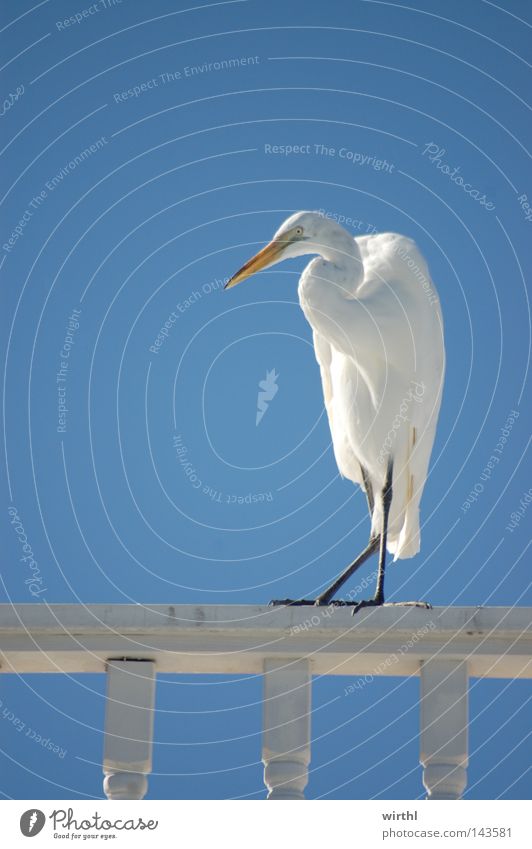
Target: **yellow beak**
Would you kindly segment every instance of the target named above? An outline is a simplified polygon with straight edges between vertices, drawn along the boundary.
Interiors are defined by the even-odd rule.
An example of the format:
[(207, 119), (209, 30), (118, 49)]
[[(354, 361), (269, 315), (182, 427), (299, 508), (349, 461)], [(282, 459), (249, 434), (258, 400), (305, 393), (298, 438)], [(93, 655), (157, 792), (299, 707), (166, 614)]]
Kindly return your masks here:
[(288, 240), (278, 241), (274, 240), (267, 245), (247, 262), (235, 273), (224, 287), (224, 289), (231, 288), (259, 271), (267, 267), (280, 258), (280, 256), (288, 244)]

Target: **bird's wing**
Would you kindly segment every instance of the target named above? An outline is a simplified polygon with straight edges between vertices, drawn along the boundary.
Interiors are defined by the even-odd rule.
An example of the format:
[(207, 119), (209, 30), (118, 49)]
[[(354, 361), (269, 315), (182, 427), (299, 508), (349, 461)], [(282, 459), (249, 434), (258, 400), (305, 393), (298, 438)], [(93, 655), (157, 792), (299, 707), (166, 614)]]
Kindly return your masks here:
[[(388, 295), (392, 289), (396, 297), (386, 299), (387, 306), (391, 308), (390, 316), (398, 327), (402, 313), (408, 320), (408, 330), (416, 349), (416, 372), (418, 367), (432, 378), (442, 374), (444, 369), (443, 321), (438, 294), (423, 256), (412, 239), (393, 233), (384, 233), (355, 238), (361, 253), (364, 266), (364, 278), (357, 291), (357, 296), (363, 298), (379, 291)], [(393, 344), (392, 334), (388, 335), (387, 343)], [(393, 351), (390, 346), (389, 351), (393, 357)]]
[(394, 286), (401, 285), (417, 291), (428, 304), (434, 305), (439, 313), (439, 301), (436, 289), (431, 279), (427, 264), (415, 241), (408, 237), (393, 233), (380, 233), (378, 234), (355, 237), (362, 258), (364, 269), (364, 278), (356, 294), (363, 295), (369, 290), (385, 283), (390, 283)]
[(335, 422), (334, 411), (334, 386), (331, 371), (334, 352), (332, 346), (323, 335), (313, 329), (313, 336), (315, 355), (320, 368), (325, 406), (327, 412), (334, 453), (340, 474), (359, 484), (365, 492), (364, 478), (361, 467), (350, 446), (348, 435), (341, 420)]
[[(404, 414), (408, 422), (406, 441), (400, 463), (402, 480), (393, 483), (399, 499), (395, 506), (402, 517), (402, 527), (389, 534), (389, 550), (395, 553), (396, 558), (412, 556), (419, 548), (419, 531), (418, 508), (427, 475), (441, 400), (445, 367), (445, 356), (442, 315), (438, 295), (424, 258), (412, 239), (392, 233), (356, 238), (364, 263), (365, 277), (356, 294), (363, 298), (375, 295), (375, 302), (385, 301), (392, 313), (399, 307), (392, 324), (397, 332), (386, 335), (390, 365), (409, 382), (404, 384)], [(387, 299), (384, 294), (391, 289), (396, 297)], [(395, 416), (398, 411), (392, 408), (391, 415)]]
[(320, 334), (314, 330), (313, 335), (314, 348), (316, 359), (319, 365), (322, 382), (324, 400), (330, 427), (332, 434), (333, 428), (333, 413), (332, 406), (333, 390), (330, 369), (332, 357), (332, 352), (330, 343)]

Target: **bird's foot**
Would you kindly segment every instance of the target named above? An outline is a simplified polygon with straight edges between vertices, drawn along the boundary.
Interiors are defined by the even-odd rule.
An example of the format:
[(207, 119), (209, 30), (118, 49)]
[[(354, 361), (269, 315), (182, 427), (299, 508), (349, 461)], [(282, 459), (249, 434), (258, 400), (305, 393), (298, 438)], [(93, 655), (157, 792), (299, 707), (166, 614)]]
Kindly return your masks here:
[(269, 606), (314, 606), (316, 600), (310, 599), (311, 600), (305, 599), (296, 600), (290, 599), (283, 599), (281, 600), (272, 600), (269, 602)]
[(432, 609), (432, 605), (430, 603), (422, 601), (406, 601), (404, 602), (390, 602), (385, 604), (384, 606), (405, 606), (416, 607), (424, 609)]
[(381, 606), (379, 607), (403, 606), (416, 607), (424, 609), (432, 609), (432, 605), (429, 603), (421, 601), (393, 602), (385, 603), (376, 599), (370, 599), (366, 600), (362, 600), (356, 603), (351, 614), (354, 615), (362, 608), (367, 607), (372, 607)]

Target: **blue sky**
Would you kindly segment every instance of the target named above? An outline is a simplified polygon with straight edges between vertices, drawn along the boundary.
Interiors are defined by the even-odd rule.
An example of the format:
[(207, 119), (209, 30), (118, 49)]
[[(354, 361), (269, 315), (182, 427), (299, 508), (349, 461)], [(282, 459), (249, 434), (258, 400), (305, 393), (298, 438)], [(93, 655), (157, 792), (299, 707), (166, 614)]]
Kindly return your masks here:
[[(531, 483), (526, 468), (530, 312), (525, 282), (529, 276), (532, 190), (529, 141), (530, 10), (525, 0), (410, 3), (334, 0), (324, 4), (249, 1), (212, 4), (116, 2), (107, 4), (6, 2), (1, 13), (4, 48), (2, 134), (2, 349), (7, 361), (3, 394), (6, 409), (2, 471), (4, 493), (2, 602), (267, 603), (272, 597), (311, 596), (329, 582), (367, 542), (365, 498), (336, 473), (309, 328), (297, 304), (297, 280), (306, 260), (290, 261), (225, 294), (220, 286), (294, 210), (319, 208), (349, 219), (352, 234), (392, 230), (415, 238), (428, 261), (440, 295), (446, 330), (447, 378), (431, 470), (422, 505), (422, 552), (390, 568), (386, 584), (390, 599), (426, 598), (436, 605), (531, 605), (526, 519), (511, 521)], [(153, 798), (263, 797), (260, 732), (261, 680), (162, 676), (158, 686), (154, 769), (149, 794)], [(417, 798), (422, 791), (418, 757), (418, 681), (378, 679), (356, 695), (343, 695), (351, 679), (329, 678), (314, 682), (313, 755), (308, 795), (313, 798)], [(5, 709), (61, 749), (54, 754), (4, 718), (1, 724), (0, 793), (12, 798), (87, 798), (100, 796), (104, 676), (1, 676), (0, 698)], [(468, 798), (526, 798), (530, 791), (529, 684), (525, 681), (472, 681)], [(16, 509), (39, 567), (40, 584), (30, 584), (8, 510)], [(256, 426), (258, 384), (274, 368), (278, 391)], [(504, 431), (508, 435), (494, 468), (484, 471)]]

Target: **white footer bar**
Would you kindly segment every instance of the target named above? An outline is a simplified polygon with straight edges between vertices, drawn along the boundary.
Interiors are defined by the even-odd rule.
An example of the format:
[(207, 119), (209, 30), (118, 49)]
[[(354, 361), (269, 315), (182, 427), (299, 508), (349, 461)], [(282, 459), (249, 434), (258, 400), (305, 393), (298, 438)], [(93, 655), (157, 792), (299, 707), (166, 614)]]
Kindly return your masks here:
[[(271, 849), (272, 842), (283, 846), (296, 839), (298, 846), (330, 846), (333, 842), (346, 846), (423, 848), (428, 846), (471, 847), (495, 846), (522, 849), (530, 847), (530, 803), (526, 801), (450, 801), (427, 802), (346, 800), (342, 801), (307, 801), (303, 808), (298, 804), (264, 805), (257, 801), (164, 801), (147, 799), (143, 801), (1, 801), (0, 806), (3, 844), (10, 847), (28, 846), (27, 836), (37, 836), (39, 847), (66, 844), (129, 846), (179, 846), (184, 840), (189, 845), (216, 846), (222, 840), (234, 849)], [(309, 806), (317, 808), (313, 814)]]

